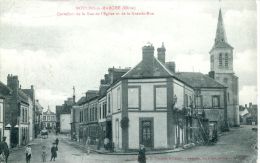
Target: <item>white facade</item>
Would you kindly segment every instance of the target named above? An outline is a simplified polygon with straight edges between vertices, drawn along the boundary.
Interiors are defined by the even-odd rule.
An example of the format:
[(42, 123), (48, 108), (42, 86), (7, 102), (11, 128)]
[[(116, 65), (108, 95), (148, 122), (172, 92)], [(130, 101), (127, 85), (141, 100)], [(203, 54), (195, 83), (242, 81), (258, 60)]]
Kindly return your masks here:
[(61, 114), (60, 117), (60, 132), (63, 133), (69, 133), (71, 131), (70, 118), (70, 114)]

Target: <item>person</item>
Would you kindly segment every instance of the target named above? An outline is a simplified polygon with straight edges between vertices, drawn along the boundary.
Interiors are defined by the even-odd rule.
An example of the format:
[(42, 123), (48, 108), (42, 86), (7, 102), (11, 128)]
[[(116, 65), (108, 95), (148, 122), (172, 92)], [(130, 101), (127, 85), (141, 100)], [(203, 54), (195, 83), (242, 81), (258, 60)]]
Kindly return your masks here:
[(59, 139), (57, 137), (55, 141), (57, 147), (58, 147), (59, 141)]
[(109, 139), (106, 137), (104, 140), (104, 147), (107, 151), (108, 149), (109, 143)]
[(9, 149), (7, 143), (6, 142), (6, 138), (4, 135), (3, 140), (4, 141), (0, 142), (0, 150), (1, 154), (4, 154), (5, 162), (6, 163), (8, 162), (9, 153)]
[(87, 153), (89, 156), (90, 150), (90, 145), (91, 141), (90, 137), (88, 137), (86, 142), (87, 148)]
[(57, 150), (56, 143), (53, 143), (53, 145), (51, 149), (51, 160), (50, 161), (52, 161), (52, 160), (55, 161), (55, 159), (57, 156)]
[(141, 163), (146, 163), (146, 158), (145, 149), (144, 145), (140, 144), (138, 156), (138, 162)]
[(46, 150), (46, 146), (43, 145), (42, 148), (42, 162), (46, 162), (47, 151)]
[(32, 152), (30, 144), (28, 145), (27, 146), (25, 150), (26, 158), (26, 163), (30, 163), (30, 159), (31, 159)]

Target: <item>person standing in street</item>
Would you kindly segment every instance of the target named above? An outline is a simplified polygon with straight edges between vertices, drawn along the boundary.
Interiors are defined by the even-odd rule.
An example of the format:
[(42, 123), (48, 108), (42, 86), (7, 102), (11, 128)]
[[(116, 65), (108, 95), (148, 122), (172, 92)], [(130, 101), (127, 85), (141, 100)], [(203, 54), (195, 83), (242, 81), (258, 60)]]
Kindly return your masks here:
[(90, 150), (90, 145), (91, 141), (90, 137), (88, 137), (86, 142), (87, 148), (87, 153), (89, 156)]
[(51, 149), (51, 160), (50, 161), (52, 161), (52, 160), (55, 161), (55, 159), (57, 156), (57, 150), (56, 143), (53, 143), (53, 145)]
[(1, 153), (3, 153), (4, 154), (5, 162), (6, 163), (8, 162), (9, 153), (9, 149), (7, 144), (6, 141), (6, 137), (3, 137), (3, 141), (1, 142), (0, 143), (0, 149)]
[(46, 146), (43, 145), (42, 148), (42, 162), (46, 162), (47, 151), (46, 150)]
[(26, 163), (30, 163), (30, 161), (32, 153), (30, 144), (28, 145), (27, 146), (25, 151), (26, 157)]
[(57, 147), (58, 147), (59, 141), (59, 139), (57, 137), (55, 141)]
[(141, 163), (146, 163), (146, 158), (145, 149), (144, 145), (140, 144), (138, 156), (138, 162)]

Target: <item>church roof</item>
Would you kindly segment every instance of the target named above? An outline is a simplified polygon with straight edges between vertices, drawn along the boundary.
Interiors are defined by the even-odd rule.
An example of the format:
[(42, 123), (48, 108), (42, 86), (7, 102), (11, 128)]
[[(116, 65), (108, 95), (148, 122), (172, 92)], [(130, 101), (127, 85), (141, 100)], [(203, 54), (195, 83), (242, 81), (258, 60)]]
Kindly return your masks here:
[(206, 75), (203, 74), (199, 72), (177, 72), (179, 73), (175, 73), (176, 77), (183, 81), (194, 88), (225, 88), (225, 86), (224, 86), (215, 80)]
[(216, 48), (229, 48), (233, 49), (234, 48), (230, 45), (229, 44), (227, 41), (226, 33), (225, 31), (223, 19), (221, 10), (220, 8), (219, 13), (217, 27), (215, 39), (215, 42), (211, 50), (211, 51)]
[(151, 65), (151, 67), (147, 66), (146, 66), (144, 61), (142, 61), (133, 68), (128, 71), (127, 73), (122, 76), (122, 78), (150, 78), (155, 77), (153, 78), (160, 77), (170, 77), (174, 75), (157, 59), (153, 57), (152, 67)]

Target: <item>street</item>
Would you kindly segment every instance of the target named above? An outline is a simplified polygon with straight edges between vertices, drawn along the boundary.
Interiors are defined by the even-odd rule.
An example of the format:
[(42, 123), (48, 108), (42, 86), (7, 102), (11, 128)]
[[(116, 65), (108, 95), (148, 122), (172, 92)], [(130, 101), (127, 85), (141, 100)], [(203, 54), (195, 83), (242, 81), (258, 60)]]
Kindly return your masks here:
[[(147, 155), (147, 163), (166, 162), (217, 162), (233, 163), (246, 162), (256, 162), (257, 155), (257, 151), (254, 149), (254, 145), (257, 144), (257, 132), (252, 130), (252, 126), (242, 126), (239, 128), (232, 128), (229, 133), (224, 133), (219, 139), (216, 145), (208, 146), (199, 146), (179, 152), (165, 154)], [(137, 156), (133, 155), (128, 156), (126, 155), (121, 156), (117, 155), (104, 155), (93, 153), (86, 155), (84, 151), (75, 144), (70, 142), (66, 139), (61, 136), (59, 136), (60, 141), (58, 151), (58, 157), (55, 162), (58, 163), (74, 163), (89, 162), (93, 163), (106, 162), (111, 162), (115, 163), (126, 162), (132, 163), (133, 162), (137, 162)], [(56, 137), (55, 135), (50, 135), (48, 139), (36, 139), (31, 143), (32, 147), (32, 158), (31, 162), (34, 163), (41, 162), (41, 147), (43, 144), (47, 146), (48, 151), (47, 162), (50, 162), (50, 148)], [(25, 162), (24, 148), (19, 150), (14, 151), (10, 154), (9, 161), (11, 163), (18, 163)]]

